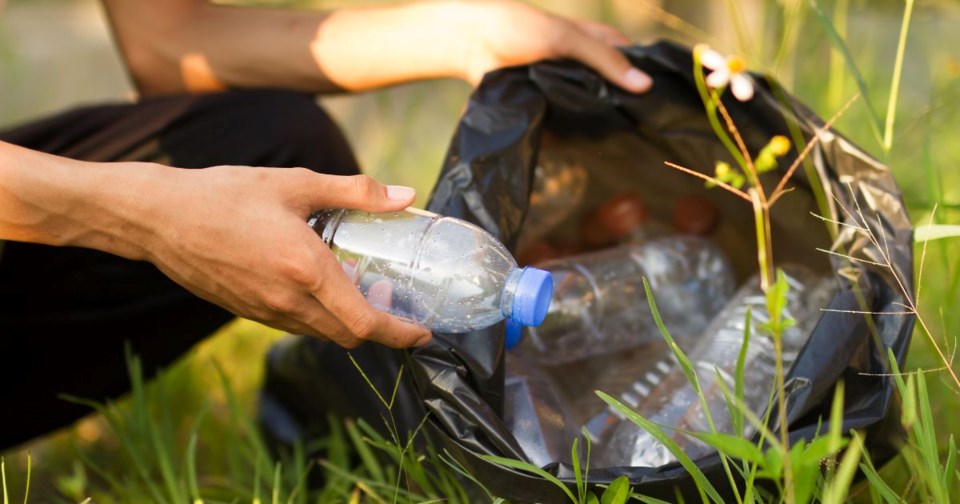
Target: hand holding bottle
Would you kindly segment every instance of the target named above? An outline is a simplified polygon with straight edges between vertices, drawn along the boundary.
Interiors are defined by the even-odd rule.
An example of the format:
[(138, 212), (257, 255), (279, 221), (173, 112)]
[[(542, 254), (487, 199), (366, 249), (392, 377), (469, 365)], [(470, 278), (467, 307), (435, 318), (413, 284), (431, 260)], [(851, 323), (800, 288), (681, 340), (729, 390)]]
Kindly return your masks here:
[(368, 340), (399, 348), (425, 344), (431, 336), (428, 330), (372, 308), (354, 287), (331, 252), (305, 222), (316, 208), (345, 207), (376, 211), (398, 211), (412, 204), (414, 193), (410, 188), (383, 185), (366, 176), (330, 176), (299, 169), (269, 169), (225, 166), (199, 170), (181, 170), (153, 165), (143, 166), (143, 184), (148, 184), (151, 191), (141, 191), (140, 205), (150, 218), (151, 228), (142, 241), (145, 257), (188, 290), (237, 314), (282, 330), (330, 339), (340, 345), (351, 349)]

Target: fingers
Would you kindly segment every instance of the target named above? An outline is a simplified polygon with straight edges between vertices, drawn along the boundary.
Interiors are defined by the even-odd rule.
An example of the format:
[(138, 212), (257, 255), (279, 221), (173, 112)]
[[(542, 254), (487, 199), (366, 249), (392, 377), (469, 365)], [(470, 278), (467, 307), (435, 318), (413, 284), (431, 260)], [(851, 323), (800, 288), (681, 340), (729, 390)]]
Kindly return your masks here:
[(413, 188), (404, 186), (384, 185), (366, 175), (342, 176), (317, 174), (308, 171), (301, 180), (294, 181), (305, 204), (313, 210), (324, 208), (344, 208), (357, 209), (369, 212), (387, 212), (400, 210), (412, 205), (416, 195)]
[(592, 37), (605, 43), (611, 46), (623, 46), (628, 45), (632, 42), (617, 29), (602, 23), (585, 20), (576, 19), (571, 21), (578, 27)]
[(622, 88), (632, 92), (641, 93), (648, 91), (653, 85), (652, 79), (645, 73), (633, 66), (630, 62), (614, 45), (620, 45), (624, 37), (612, 28), (594, 23), (580, 21), (572, 23), (571, 36), (564, 45), (566, 52), (565, 56), (575, 59), (590, 66), (608, 80)]
[[(368, 328), (365, 324), (352, 323), (352, 327), (347, 325), (346, 320), (356, 320), (367, 315), (354, 315), (348, 311), (343, 321), (320, 303), (316, 297), (310, 295), (304, 304), (308, 306), (296, 316), (278, 315), (271, 325), (286, 331), (310, 336), (333, 342), (342, 347), (349, 349), (355, 348), (367, 341), (377, 342), (395, 348), (405, 348), (413, 346), (422, 346), (431, 340), (432, 334), (424, 328), (403, 321), (383, 312), (372, 310), (373, 316), (385, 320), (376, 322)], [(352, 306), (356, 308), (366, 307), (361, 296), (360, 304)]]
[(395, 348), (403, 348), (422, 345), (430, 341), (431, 334), (427, 329), (404, 321), (385, 312), (374, 309), (353, 284), (335, 261), (321, 261), (320, 268), (323, 281), (318, 284), (313, 295), (339, 324), (339, 327), (331, 327), (332, 334), (325, 334), (343, 346), (356, 345), (358, 341), (374, 341)]

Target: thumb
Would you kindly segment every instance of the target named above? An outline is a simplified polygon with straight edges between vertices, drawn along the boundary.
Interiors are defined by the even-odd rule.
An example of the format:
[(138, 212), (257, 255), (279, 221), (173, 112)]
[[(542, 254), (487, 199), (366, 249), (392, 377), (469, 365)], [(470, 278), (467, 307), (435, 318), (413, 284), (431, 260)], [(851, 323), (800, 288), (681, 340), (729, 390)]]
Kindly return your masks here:
[(343, 208), (356, 209), (373, 213), (395, 211), (405, 209), (412, 204), (416, 195), (415, 191), (412, 187), (393, 185), (385, 185), (366, 175), (343, 176), (315, 174), (313, 183), (306, 187), (309, 203), (313, 210), (324, 208)]

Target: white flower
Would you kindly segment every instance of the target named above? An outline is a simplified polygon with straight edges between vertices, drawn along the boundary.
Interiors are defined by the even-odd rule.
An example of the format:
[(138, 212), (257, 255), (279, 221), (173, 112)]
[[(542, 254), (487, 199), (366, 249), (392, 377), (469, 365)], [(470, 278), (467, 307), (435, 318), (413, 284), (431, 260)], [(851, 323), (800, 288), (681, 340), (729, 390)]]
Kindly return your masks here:
[(710, 87), (715, 89), (725, 87), (729, 82), (732, 93), (739, 101), (744, 102), (752, 99), (754, 91), (752, 79), (746, 74), (746, 63), (741, 57), (734, 55), (726, 57), (716, 51), (702, 45), (699, 49), (699, 56), (701, 64), (712, 71), (706, 78), (706, 84)]

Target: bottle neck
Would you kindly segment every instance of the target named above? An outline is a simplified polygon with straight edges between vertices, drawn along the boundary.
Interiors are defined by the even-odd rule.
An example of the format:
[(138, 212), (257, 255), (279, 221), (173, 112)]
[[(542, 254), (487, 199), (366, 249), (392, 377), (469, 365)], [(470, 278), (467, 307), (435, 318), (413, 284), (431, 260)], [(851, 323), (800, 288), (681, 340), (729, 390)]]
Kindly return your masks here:
[(502, 315), (506, 319), (512, 318), (515, 299), (520, 281), (522, 269), (514, 266), (508, 274), (501, 294), (500, 303), (500, 307)]
[(316, 212), (311, 215), (307, 222), (310, 227), (313, 228), (327, 246), (331, 245), (338, 227), (346, 210), (344, 209), (330, 209), (326, 210), (321, 210)]

